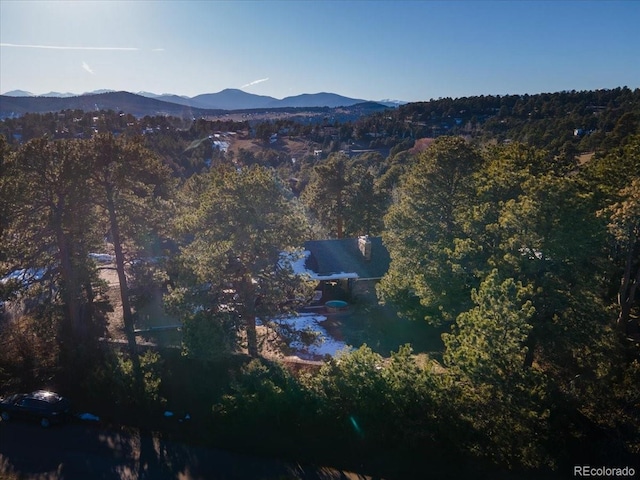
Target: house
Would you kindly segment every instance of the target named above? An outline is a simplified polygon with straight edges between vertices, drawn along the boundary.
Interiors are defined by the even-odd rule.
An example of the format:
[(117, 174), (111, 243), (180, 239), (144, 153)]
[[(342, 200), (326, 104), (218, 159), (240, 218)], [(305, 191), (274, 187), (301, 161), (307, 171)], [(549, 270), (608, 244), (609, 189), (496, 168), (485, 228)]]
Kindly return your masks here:
[(322, 303), (328, 300), (337, 299), (353, 301), (357, 300), (371, 302), (377, 302), (375, 286), (388, 270), (390, 262), (390, 256), (380, 237), (361, 236), (357, 238), (306, 241), (304, 245), (305, 250), (304, 271), (314, 280), (319, 282), (315, 299)]

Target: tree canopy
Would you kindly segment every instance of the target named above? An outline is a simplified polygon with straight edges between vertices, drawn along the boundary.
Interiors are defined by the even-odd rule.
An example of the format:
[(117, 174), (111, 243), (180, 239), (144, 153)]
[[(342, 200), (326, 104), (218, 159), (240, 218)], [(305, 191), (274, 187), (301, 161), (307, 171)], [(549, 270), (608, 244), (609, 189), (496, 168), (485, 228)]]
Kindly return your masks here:
[[(622, 88), (609, 91), (441, 99), (402, 107), (341, 124), (334, 118), (234, 122), (133, 116), (116, 112), (66, 112), (6, 119), (0, 128), (0, 191), (0, 394), (20, 381), (30, 385), (63, 376), (91, 399), (100, 394), (120, 408), (165, 407), (163, 396), (199, 406), (201, 436), (280, 445), (283, 438), (306, 444), (327, 444), (354, 457), (427, 457), (433, 466), (457, 461), (526, 473), (556, 473), (582, 461), (624, 464), (640, 452), (639, 355), (640, 325), (640, 182), (639, 91)], [(377, 288), (385, 309), (353, 303), (370, 327), (374, 314), (396, 310), (405, 317), (438, 326), (427, 333), (443, 340), (436, 351), (413, 351), (408, 344), (386, 358), (365, 345), (314, 365), (260, 359), (261, 324), (298, 310), (309, 299), (311, 286), (290, 269), (305, 239), (380, 234), (391, 255), (390, 269)], [(164, 294), (164, 306), (181, 321), (182, 353), (160, 349), (139, 357), (134, 330), (141, 315), (131, 284)], [(111, 301), (90, 254), (100, 248), (113, 249), (130, 349), (122, 351), (105, 340), (101, 313)], [(227, 135), (241, 145), (225, 151), (214, 145), (218, 135)], [(398, 329), (392, 314), (384, 318), (384, 334)], [(276, 144), (259, 141), (278, 132)]]
[(267, 169), (255, 166), (240, 170), (229, 168), (214, 169), (205, 176), (207, 182), (195, 208), (184, 213), (178, 220), (177, 228), (185, 237), (179, 260), (182, 273), (179, 285), (173, 296), (185, 316), (187, 325), (194, 313), (202, 310), (210, 322), (230, 321), (245, 330), (248, 352), (257, 357), (256, 317), (266, 319), (286, 313), (295, 305), (301, 280), (293, 275), (290, 264), (283, 255), (287, 251), (294, 257), (307, 231), (305, 220), (301, 210), (294, 204), (283, 184)]

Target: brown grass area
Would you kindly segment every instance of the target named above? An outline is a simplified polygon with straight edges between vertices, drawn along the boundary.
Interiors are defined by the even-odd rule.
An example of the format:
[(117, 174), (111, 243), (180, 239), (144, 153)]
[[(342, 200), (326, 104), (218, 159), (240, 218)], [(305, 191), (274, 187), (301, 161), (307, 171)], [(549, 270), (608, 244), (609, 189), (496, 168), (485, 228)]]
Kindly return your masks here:
[(423, 138), (416, 140), (414, 147), (413, 147), (408, 151), (412, 154), (417, 154), (427, 149), (435, 140), (435, 138)]
[(578, 163), (581, 167), (582, 166), (589, 162), (593, 157), (595, 153), (596, 152), (588, 152), (582, 154), (577, 157)]
[(299, 159), (313, 152), (314, 147), (309, 141), (296, 137), (280, 137), (277, 142), (273, 144), (265, 144), (261, 139), (249, 138), (246, 132), (231, 139), (231, 143), (229, 150), (237, 156), (241, 148), (256, 154), (262, 151), (273, 150), (279, 154), (284, 153), (288, 156)]

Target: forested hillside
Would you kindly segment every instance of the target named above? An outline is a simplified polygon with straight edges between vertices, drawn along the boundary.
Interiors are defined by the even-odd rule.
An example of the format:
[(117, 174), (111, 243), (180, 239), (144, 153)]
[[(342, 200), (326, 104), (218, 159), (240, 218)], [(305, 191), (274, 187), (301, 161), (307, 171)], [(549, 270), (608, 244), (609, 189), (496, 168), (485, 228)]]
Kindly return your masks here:
[[(127, 113), (67, 111), (43, 115), (29, 114), (0, 123), (0, 393), (52, 384), (98, 410), (117, 404), (119, 421), (131, 422), (176, 403), (201, 419), (187, 434), (199, 441), (320, 462), (335, 462), (388, 478), (409, 478), (429, 467), (434, 475), (459, 477), (481, 471), (510, 478), (571, 476), (573, 465), (637, 466), (640, 445), (640, 90), (620, 89), (604, 91), (446, 99), (407, 105), (343, 123), (329, 117), (315, 124), (279, 118), (238, 122), (131, 116)], [(378, 300), (404, 318), (429, 323), (443, 332), (441, 352), (414, 352), (409, 344), (387, 357), (364, 345), (314, 365), (294, 366), (262, 355), (259, 321), (295, 312), (310, 300), (314, 285), (292, 272), (304, 240), (380, 234), (391, 256), (391, 267), (378, 286)], [(134, 334), (140, 313), (155, 291), (162, 291), (165, 309), (182, 323), (181, 351), (141, 348)], [(126, 348), (113, 348), (108, 341), (107, 313), (115, 307), (90, 253), (110, 248), (119, 282)], [(389, 315), (389, 329), (398, 319)]]

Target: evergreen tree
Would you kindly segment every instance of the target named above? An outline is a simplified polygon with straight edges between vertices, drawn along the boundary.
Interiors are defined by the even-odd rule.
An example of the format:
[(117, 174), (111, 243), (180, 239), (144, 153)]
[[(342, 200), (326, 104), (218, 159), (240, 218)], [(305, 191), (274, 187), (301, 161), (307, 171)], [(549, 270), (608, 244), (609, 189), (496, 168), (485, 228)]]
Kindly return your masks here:
[(481, 284), (478, 290), (473, 290), (471, 296), (476, 307), (460, 314), (451, 333), (443, 334), (445, 349), (444, 359), (446, 364), (461, 370), (467, 376), (475, 381), (491, 383), (507, 384), (514, 376), (519, 377), (525, 365), (526, 341), (532, 328), (531, 323), (535, 310), (530, 299), (533, 293), (533, 288), (527, 288), (511, 279), (500, 281), (497, 269), (493, 270)]
[(465, 235), (461, 217), (476, 201), (476, 181), (473, 174), (482, 166), (482, 158), (473, 147), (460, 138), (442, 137), (420, 156), (417, 162), (406, 174), (399, 190), (399, 200), (390, 208), (385, 220), (386, 230), (382, 236), (392, 258), (389, 271), (380, 284), (379, 293), (383, 301), (390, 301), (398, 305), (403, 312), (414, 318), (426, 318), (436, 323), (443, 319), (451, 321), (455, 318), (455, 312), (464, 311), (473, 282), (473, 273), (462, 264), (451, 258), (451, 253), (457, 243), (464, 240)]
[(309, 183), (303, 192), (301, 198), (311, 212), (315, 214), (322, 224), (329, 228), (330, 232), (338, 238), (343, 238), (346, 212), (348, 203), (349, 187), (352, 181), (347, 156), (340, 154), (332, 154), (326, 161), (314, 167), (314, 171)]
[(609, 230), (615, 239), (618, 246), (623, 266), (617, 297), (619, 312), (617, 320), (618, 329), (625, 334), (631, 333), (633, 329), (637, 335), (638, 323), (638, 316), (631, 313), (638, 307), (638, 302), (640, 295), (637, 288), (640, 284), (640, 177), (633, 180), (629, 186), (622, 189), (619, 194), (620, 200), (608, 208), (606, 212), (610, 214)]
[(468, 434), (460, 432), (460, 440), (466, 448), (474, 449), (500, 463), (512, 466), (538, 466), (550, 463), (552, 457), (545, 449), (550, 434), (548, 423), (550, 405), (546, 396), (547, 381), (539, 370), (526, 368), (527, 342), (535, 310), (530, 299), (533, 289), (511, 279), (501, 280), (497, 270), (493, 270), (472, 295), (474, 307), (458, 316), (451, 333), (442, 335), (445, 345), (444, 361), (449, 368), (448, 373), (455, 381), (447, 393), (453, 398), (456, 408), (460, 410), (460, 419), (471, 427)]
[(78, 141), (64, 140), (52, 142), (44, 138), (28, 141), (4, 162), (3, 168), (2, 193), (6, 216), (1, 241), (8, 266), (12, 269), (32, 270), (41, 269), (46, 272), (45, 277), (57, 285), (68, 326), (72, 334), (82, 338), (88, 331), (93, 294), (91, 284), (92, 267), (88, 255), (97, 240), (94, 227), (96, 223), (92, 202), (93, 193), (88, 182), (89, 172), (88, 165), (83, 159), (81, 145)]
[[(239, 171), (223, 167), (211, 171), (207, 176), (208, 183), (199, 200), (198, 208), (185, 213), (179, 221), (179, 229), (188, 239), (180, 254), (181, 273), (176, 280), (177, 286), (170, 299), (181, 310), (188, 328), (195, 327), (196, 320), (203, 325), (204, 330), (192, 329), (194, 336), (214, 331), (223, 336), (231, 318), (245, 330), (249, 355), (256, 357), (259, 353), (256, 329), (256, 318), (268, 319), (286, 312), (295, 307), (301, 280), (293, 275), (289, 262), (282, 259), (282, 253), (300, 247), (306, 231), (304, 218), (292, 203), (280, 182), (271, 171), (255, 166)], [(204, 351), (192, 342), (185, 345), (188, 352)], [(219, 327), (209, 327), (206, 322), (219, 322)], [(210, 349), (218, 348), (212, 341)]]
[(158, 228), (158, 212), (163, 208), (165, 216), (170, 214), (169, 204), (161, 202), (162, 197), (169, 197), (171, 190), (170, 172), (154, 154), (143, 147), (138, 141), (114, 136), (110, 134), (99, 134), (92, 138), (87, 146), (87, 164), (91, 170), (90, 182), (96, 203), (106, 215), (109, 234), (114, 247), (116, 266), (119, 281), (125, 330), (132, 352), (136, 351), (134, 331), (134, 320), (130, 297), (126, 268), (125, 243), (129, 242), (140, 245), (140, 240)]
[(388, 198), (385, 192), (379, 189), (375, 182), (374, 176), (363, 167), (355, 167), (353, 173), (354, 182), (351, 187), (351, 191), (349, 204), (346, 210), (345, 223), (345, 232), (347, 236), (372, 235), (377, 235), (381, 233), (383, 226), (383, 218), (387, 204)]

